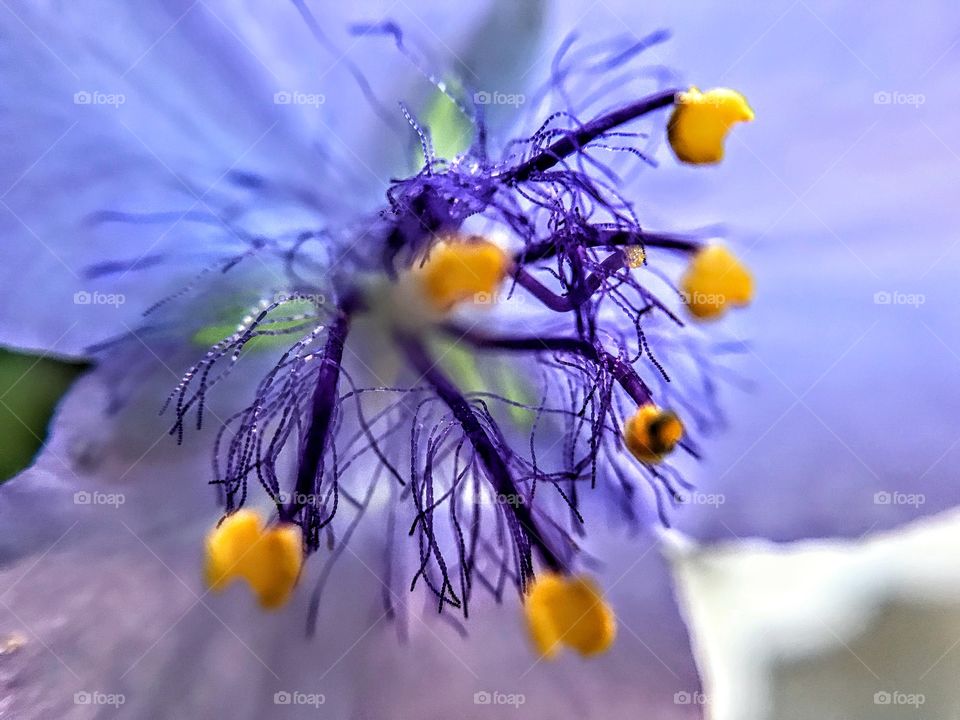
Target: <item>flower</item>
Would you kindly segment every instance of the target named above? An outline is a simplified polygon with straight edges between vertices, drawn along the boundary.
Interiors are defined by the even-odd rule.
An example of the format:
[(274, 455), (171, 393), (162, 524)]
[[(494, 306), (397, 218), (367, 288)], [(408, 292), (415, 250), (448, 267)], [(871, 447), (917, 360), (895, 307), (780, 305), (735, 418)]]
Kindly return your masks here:
[[(370, 168), (380, 151), (398, 157), (404, 143), (363, 122), (385, 110), (351, 64), (348, 102), (308, 87), (273, 100), (289, 110), (277, 139), (259, 140), (258, 103), (240, 104), (262, 94), (261, 55), (308, 78), (321, 27), (298, 1), (257, 24), (214, 5), (222, 19), (143, 7), (126, 11), (152, 27), (143, 48), (160, 35), (171, 40), (160, 61), (138, 60), (129, 85), (156, 99), (137, 115), (112, 92), (118, 116), (86, 132), (56, 168), (70, 171), (39, 187), (75, 189), (66, 208), (40, 192), (9, 200), (24, 226), (60, 229), (43, 235), (72, 264), (81, 252), (89, 262), (83, 278), (140, 301), (99, 308), (71, 330), (75, 284), (48, 283), (61, 305), (17, 306), (18, 321), (4, 327), (8, 341), (46, 349), (68, 329), (62, 350), (78, 353), (94, 342), (101, 365), (65, 404), (49, 448), (35, 468), (0, 490), (0, 513), (11, 532), (5, 540), (13, 609), (46, 645), (14, 643), (18, 705), (39, 714), (73, 704), (62, 688), (121, 686), (133, 714), (190, 713), (227, 702), (236, 716), (271, 714), (287, 695), (264, 696), (262, 683), (315, 682), (320, 656), (328, 689), (359, 677), (378, 687), (439, 677), (447, 636), (406, 610), (408, 582), (427, 588), (438, 616), (477, 640), (455, 654), (469, 666), (497, 646), (515, 652), (522, 641), (520, 596), (536, 604), (540, 581), (584, 589), (583, 532), (603, 524), (586, 506), (598, 498), (622, 521), (641, 531), (672, 519), (670, 507), (692, 489), (670, 464), (649, 468), (623, 449), (624, 419), (656, 398), (697, 434), (714, 417), (713, 358), (685, 337), (669, 293), (649, 294), (634, 275), (659, 269), (666, 256), (694, 257), (703, 245), (695, 235), (648, 232), (633, 215), (627, 185), (610, 180), (617, 164), (590, 157), (594, 149), (648, 161), (654, 149), (622, 137), (619, 122), (674, 102), (675, 90), (580, 109), (572, 119), (554, 118), (512, 152), (494, 156), (479, 141), (462, 160), (434, 157), (426, 127), (409, 113), (427, 165), (391, 183)], [(210, 599), (199, 586), (202, 539), (220, 519), (218, 499), (228, 507), (227, 528), (254, 510), (304, 540), (305, 572), (280, 613), (262, 616), (240, 586)], [(501, 248), (513, 273), (486, 275), (478, 286), (457, 282), (439, 317), (409, 317), (393, 290), (428, 265), (436, 231), (455, 243), (477, 236)], [(644, 579), (655, 613), (661, 662), (628, 676), (654, 708), (664, 703), (655, 690), (697, 684), (664, 569), (653, 563)], [(594, 68), (615, 70), (649, 42), (588, 46), (568, 63), (560, 54), (550, 90), (562, 99), (569, 81), (594, 81)], [(173, 428), (185, 445), (179, 453), (153, 443), (155, 426), (135, 410), (148, 406), (214, 330), (220, 333), (172, 395)], [(50, 64), (77, 57), (66, 26), (17, 6), (29, 24), (53, 28), (57, 53), (52, 59), (25, 34), (17, 40)], [(135, 150), (128, 169), (92, 152), (119, 142)], [(415, 647), (398, 648), (375, 622), (390, 617)], [(328, 710), (355, 715), (352, 701), (327, 689)], [(483, 593), (507, 604), (487, 627)], [(44, 126), (31, 116), (47, 146), (70, 124)], [(75, 647), (96, 647), (104, 663), (77, 662)], [(493, 651), (498, 668), (487, 675), (508, 683), (513, 667)], [(238, 30), (243, 60), (218, 54)], [(185, 82), (194, 73), (223, 73), (232, 82)], [(223, 428), (211, 472), (210, 447), (209, 423)], [(369, 184), (391, 192), (384, 208), (369, 201)], [(600, 582), (613, 613), (624, 616), (612, 585)], [(152, 684), (179, 689), (161, 701), (142, 689)], [(279, 356), (254, 353), (291, 337)], [(478, 139), (495, 128), (477, 110)], [(694, 365), (698, 384), (684, 382), (683, 365)], [(482, 220), (511, 231), (505, 244)], [(319, 640), (303, 640), (305, 615)], [(479, 317), (468, 304), (498, 305)], [(165, 80), (173, 69), (183, 81), (173, 90)], [(450, 338), (470, 348), (465, 361)], [(229, 312), (242, 298), (250, 312)], [(370, 616), (371, 597), (385, 603)], [(329, 102), (336, 112), (311, 115)], [(30, 173), (16, 188), (27, 195)]]
[[(335, 525), (343, 491), (365, 513), (367, 505), (347, 467), (369, 453), (379, 463), (369, 498), (382, 469), (415, 516), (410, 529), (421, 551), (412, 587), (422, 581), (437, 598), (439, 612), (454, 608), (466, 618), (474, 591), (493, 582), (483, 567), (489, 563), (524, 595), (539, 567), (559, 576), (571, 573), (579, 556), (572, 535), (583, 531), (578, 485), (607, 485), (616, 472), (643, 477), (643, 466), (629, 467), (616, 427), (624, 426), (621, 407), (639, 407), (626, 432), (626, 445), (640, 461), (657, 460), (682, 441), (682, 425), (674, 413), (648, 412), (655, 397), (628, 358), (646, 352), (665, 376), (644, 336), (644, 316), (661, 314), (667, 322), (676, 322), (666, 305), (634, 276), (623, 245), (695, 254), (694, 276), (705, 274), (697, 241), (662, 237), (640, 228), (627, 201), (593, 174), (564, 162), (627, 123), (675, 103), (676, 91), (667, 89), (627, 103), (568, 130), (552, 128), (550, 119), (534, 136), (518, 141), (530, 147), (522, 156), (489, 160), (480, 117), (477, 144), (452, 161), (435, 157), (417, 124), (426, 163), (416, 175), (392, 182), (384, 209), (364, 230), (363, 252), (352, 252), (357, 231), (327, 230), (341, 266), (316, 280), (325, 302), (267, 301), (185, 373), (171, 398), (176, 414), (174, 432), (182, 439), (187, 420), (196, 411), (199, 426), (208, 396), (248, 343), (262, 334), (295, 335), (295, 341), (262, 380), (250, 405), (223, 422), (214, 451), (214, 483), (222, 488), (228, 515), (244, 505), (255, 478), (276, 507), (278, 522), (300, 526), (308, 555), (321, 550), (325, 529)], [(540, 325), (557, 324), (559, 331), (491, 333), (452, 319), (441, 324), (398, 319), (390, 310), (376, 332), (413, 375), (389, 389), (358, 387), (345, 353), (356, 324), (366, 313), (384, 317), (382, 287), (412, 285), (435, 311), (445, 315), (461, 302), (498, 293), (509, 275), (544, 318)], [(489, 357), (505, 352), (545, 368), (570, 366), (542, 373), (545, 386), (569, 387), (570, 401), (529, 403), (493, 391), (471, 396), (428, 346), (438, 333)], [(568, 448), (566, 459), (546, 466), (533, 449), (528, 457), (518, 452), (496, 404), (558, 418), (545, 424)], [(459, 236), (467, 220), (480, 217), (509, 233), (519, 248), (509, 253), (488, 240)], [(486, 500), (496, 506), (493, 516), (509, 530), (510, 550), (484, 562), (480, 550), (497, 536), (477, 504)], [(647, 479), (660, 520), (666, 524), (665, 498), (675, 503), (680, 492), (667, 475), (652, 472)], [(364, 394), (387, 393), (399, 399), (373, 416)], [(535, 494), (537, 486), (566, 506), (559, 517)], [(410, 438), (408, 446), (388, 444), (384, 438), (403, 433)], [(444, 538), (438, 516), (448, 514), (453, 537)], [(634, 338), (616, 341), (617, 330), (633, 327)], [(560, 286), (557, 291), (543, 281), (547, 268)], [(539, 440), (533, 427), (526, 442), (534, 449)], [(618, 490), (632, 506), (634, 488)], [(589, 412), (589, 424), (578, 418), (580, 404)], [(565, 513), (573, 514), (569, 528), (560, 521)], [(292, 480), (282, 469), (293, 461)], [(473, 521), (465, 523), (472, 502)]]

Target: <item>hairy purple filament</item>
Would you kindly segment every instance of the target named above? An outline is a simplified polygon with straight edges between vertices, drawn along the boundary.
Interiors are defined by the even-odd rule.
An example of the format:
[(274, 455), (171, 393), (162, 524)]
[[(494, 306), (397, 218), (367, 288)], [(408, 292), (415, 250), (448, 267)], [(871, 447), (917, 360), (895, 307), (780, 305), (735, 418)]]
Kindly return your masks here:
[[(560, 572), (570, 568), (571, 533), (581, 533), (583, 520), (577, 508), (578, 481), (596, 485), (601, 448), (619, 443), (619, 420), (636, 407), (653, 401), (653, 393), (631, 364), (644, 352), (668, 380), (646, 343), (639, 319), (653, 308), (675, 318), (628, 271), (623, 246), (657, 247), (689, 254), (700, 246), (691, 237), (642, 231), (628, 203), (603, 179), (595, 179), (584, 168), (589, 144), (623, 124), (673, 103), (677, 90), (664, 90), (570, 129), (550, 128), (548, 123), (524, 143), (531, 146), (527, 157), (506, 167), (488, 162), (485, 148), (479, 146), (455, 165), (433, 159), (423, 138), (427, 164), (418, 175), (394, 182), (387, 192), (388, 205), (371, 230), (379, 249), (350, 258), (359, 273), (391, 277), (414, 266), (436, 237), (459, 230), (470, 216), (483, 215), (502, 223), (525, 244), (513, 257), (513, 281), (550, 311), (568, 314), (574, 333), (570, 336), (491, 336), (444, 324), (439, 328), (483, 350), (540, 355), (543, 367), (566, 374), (568, 408), (524, 406), (535, 415), (534, 428), (549, 412), (566, 423), (562, 469), (546, 472), (539, 466), (532, 434), (530, 461), (510, 448), (480, 397), (466, 395), (434, 362), (424, 344), (428, 330), (393, 329), (393, 338), (403, 357), (427, 387), (404, 389), (404, 393), (428, 393), (451, 413), (429, 431), (428, 462), (453, 458), (458, 469), (462, 445), (472, 450), (450, 487), (434, 497), (432, 468), (427, 468), (420, 483), (412, 461), (409, 484), (378, 444), (401, 427), (399, 423), (379, 431), (391, 418), (387, 411), (370, 420), (364, 417), (357, 388), (342, 365), (354, 315), (367, 309), (361, 285), (339, 281), (338, 304), (322, 337), (319, 326), (289, 350), (260, 386), (255, 403), (229, 420), (221, 434), (234, 433), (226, 449), (226, 472), (215, 471), (231, 510), (244, 502), (248, 476), (255, 476), (276, 502), (280, 519), (301, 525), (308, 553), (320, 548), (320, 532), (331, 523), (342, 498), (362, 514), (373, 488), (360, 499), (339, 486), (340, 473), (369, 449), (400, 483), (392, 489), (402, 497), (415, 499), (421, 546), (420, 575), (444, 603), (465, 609), (470, 584), (476, 577), (498, 597), (505, 578), (523, 589), (534, 572), (533, 549), (544, 567)], [(224, 343), (185, 378), (179, 389), (177, 432), (191, 406), (202, 408), (212, 364), (235, 348), (234, 358), (254, 333), (268, 334), (272, 306), (257, 316), (253, 328)], [(479, 490), (474, 486), (473, 520), (462, 530), (457, 514), (461, 481), (477, 468), (493, 494), (524, 501), (499, 505), (497, 533), (505, 526), (510, 538), (484, 539), (479, 530)], [(458, 546), (463, 602), (446, 594), (452, 588), (431, 515), (445, 501), (449, 503)], [(636, 332), (637, 352), (605, 350), (597, 329), (597, 309), (602, 301), (619, 309)], [(355, 397), (359, 422), (369, 446), (353, 452), (337, 446), (345, 397)], [(532, 505), (538, 482), (552, 487), (569, 509), (572, 531)], [(293, 437), (299, 442), (292, 498), (284, 500), (277, 465), (283, 446)], [(482, 552), (499, 567), (499, 580), (489, 581), (479, 569), (475, 553)], [(625, 472), (610, 470), (629, 504), (636, 488)], [(550, 289), (531, 270), (551, 272), (563, 293)], [(672, 499), (677, 494), (661, 472), (650, 471)], [(191, 397), (186, 388), (197, 375), (203, 384)], [(340, 386), (345, 377), (355, 391), (343, 395)], [(441, 579), (429, 577), (431, 558)], [(605, 222), (590, 222), (596, 212), (603, 212)], [(660, 490), (654, 487), (661, 519)], [(627, 400), (613, 396), (616, 385)], [(541, 263), (556, 261), (555, 270)], [(578, 454), (585, 438), (586, 454)], [(413, 426), (412, 439), (422, 430)]]
[[(616, 230), (602, 229), (590, 235), (585, 233), (579, 240), (580, 246), (586, 248), (608, 248), (622, 246), (637, 246), (662, 248), (691, 254), (700, 248), (701, 244), (695, 240), (680, 235), (629, 230)], [(517, 262), (523, 264), (532, 263), (555, 256), (561, 249), (554, 238), (551, 238), (530, 244), (518, 255)]]
[(523, 352), (564, 352), (579, 355), (595, 364), (604, 366), (621, 385), (638, 406), (651, 402), (650, 390), (631, 366), (608, 352), (598, 350), (594, 345), (578, 338), (548, 337), (493, 337), (481, 335), (452, 326), (446, 326), (448, 332), (481, 348)]
[(548, 170), (567, 157), (575, 153), (601, 135), (615, 128), (652, 111), (672, 105), (679, 90), (669, 89), (653, 95), (601, 116), (588, 123), (575, 133), (566, 135), (541, 153), (529, 159), (507, 174), (508, 181), (522, 182), (529, 179), (535, 174)]
[[(421, 342), (409, 335), (399, 335), (397, 339), (410, 363), (434, 389), (461, 425), (477, 453), (490, 481), (499, 495), (503, 497), (521, 497), (503, 456), (496, 449), (465, 398), (454, 383), (436, 367), (435, 361), (431, 359)], [(541, 559), (548, 568), (555, 571), (561, 570), (563, 566), (560, 560), (542, 537), (528, 507), (522, 503), (512, 507), (516, 521), (510, 524), (521, 557), (522, 579), (533, 575), (533, 568), (528, 555), (524, 550), (529, 542), (538, 549)]]
[[(316, 497), (322, 472), (322, 463), (332, 418), (337, 405), (337, 391), (344, 348), (350, 325), (352, 315), (359, 303), (358, 295), (350, 295), (338, 307), (336, 317), (330, 325), (311, 404), (311, 413), (305, 443), (298, 467), (294, 495), (282, 513), (285, 520), (292, 520), (310, 497)], [(308, 543), (313, 544), (313, 538), (308, 538)]]
[(607, 279), (625, 266), (625, 259), (620, 251), (616, 251), (606, 258), (599, 266), (598, 270), (584, 280), (581, 287), (577, 288), (571, 293), (565, 296), (557, 295), (544, 286), (523, 268), (518, 269), (515, 275), (518, 284), (525, 288), (548, 308), (557, 312), (568, 312), (575, 309), (591, 298), (597, 290)]

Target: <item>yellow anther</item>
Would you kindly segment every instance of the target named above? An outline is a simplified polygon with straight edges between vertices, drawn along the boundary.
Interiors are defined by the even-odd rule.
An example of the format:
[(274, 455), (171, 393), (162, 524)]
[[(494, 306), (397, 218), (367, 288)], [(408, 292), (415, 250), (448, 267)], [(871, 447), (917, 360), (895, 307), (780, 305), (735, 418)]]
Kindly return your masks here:
[(752, 275), (728, 249), (717, 245), (711, 245), (703, 248), (694, 255), (686, 272), (680, 282), (681, 293), (689, 311), (694, 317), (702, 319), (714, 318), (724, 313), (728, 305), (737, 306), (745, 306), (753, 299), (754, 288)]
[(668, 125), (668, 139), (677, 158), (683, 162), (693, 164), (718, 164), (724, 156), (724, 141), (731, 127), (738, 122), (748, 122), (754, 120), (754, 113), (742, 94), (727, 88), (718, 88), (702, 93), (694, 86), (689, 91), (678, 94), (673, 112)]
[(624, 428), (624, 439), (628, 448), (639, 460), (649, 463), (655, 463), (671, 452), (684, 436), (684, 427), (677, 415), (671, 411), (662, 409), (651, 402), (640, 407), (634, 415), (626, 421)]
[(628, 266), (634, 269), (639, 268), (643, 266), (646, 258), (644, 248), (639, 245), (632, 245), (625, 248), (625, 254)]
[(479, 304), (490, 303), (500, 285), (509, 273), (511, 263), (504, 251), (494, 243), (476, 237), (466, 238), (449, 238), (433, 246), (425, 263), (416, 272), (425, 296), (434, 309), (445, 312), (460, 302), (469, 301)]
[(531, 637), (539, 652), (544, 658), (554, 658), (559, 652), (563, 644), (585, 656), (599, 654), (609, 649), (616, 635), (616, 624), (614, 614), (594, 582), (589, 578), (581, 576), (573, 577), (551, 572), (546, 572), (539, 575), (529, 589), (525, 601), (525, 614)]
[(248, 583), (264, 609), (276, 609), (285, 604), (291, 595), (300, 573), (303, 561), (302, 540), (299, 527), (289, 524), (264, 528), (258, 514), (249, 510), (239, 510), (229, 516), (208, 534), (206, 541), (205, 575), (207, 584), (213, 591), (220, 591), (237, 578), (242, 578)]

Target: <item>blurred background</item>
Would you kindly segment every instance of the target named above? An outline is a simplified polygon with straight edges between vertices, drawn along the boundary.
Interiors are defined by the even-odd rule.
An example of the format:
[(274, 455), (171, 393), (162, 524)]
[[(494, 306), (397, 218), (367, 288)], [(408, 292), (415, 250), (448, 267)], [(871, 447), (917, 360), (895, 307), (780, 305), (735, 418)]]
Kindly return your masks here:
[(50, 417), (61, 396), (84, 368), (84, 364), (63, 362), (43, 356), (0, 350), (0, 435), (5, 439), (0, 447), (0, 481), (8, 479), (28, 465), (41, 445), (46, 435)]

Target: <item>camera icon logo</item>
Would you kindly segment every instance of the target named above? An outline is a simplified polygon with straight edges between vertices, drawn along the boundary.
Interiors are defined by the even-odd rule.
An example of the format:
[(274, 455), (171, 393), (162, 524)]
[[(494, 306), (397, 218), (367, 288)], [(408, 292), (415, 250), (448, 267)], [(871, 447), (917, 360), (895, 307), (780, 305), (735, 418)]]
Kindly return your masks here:
[(474, 705), (489, 705), (492, 701), (492, 697), (490, 693), (485, 691), (479, 691), (474, 694)]
[(874, 703), (877, 705), (890, 705), (892, 701), (892, 697), (891, 693), (884, 691), (880, 691), (874, 694)]
[(92, 702), (92, 696), (90, 692), (84, 691), (79, 691), (74, 693), (74, 703), (77, 705), (90, 705)]
[(291, 104), (292, 100), (292, 94), (288, 91), (279, 91), (274, 94), (274, 103), (278, 105), (287, 105)]
[(92, 103), (93, 97), (91, 93), (87, 91), (79, 91), (73, 94), (73, 98), (74, 104), (81, 105), (88, 105)]
[(480, 91), (473, 94), (475, 95), (473, 97), (475, 103), (479, 105), (487, 105), (491, 103), (492, 97), (490, 93), (486, 91)]
[(274, 694), (273, 700), (275, 705), (287, 705), (291, 704), (292, 700), (292, 694), (286, 691), (279, 691)]
[(888, 105), (892, 103), (893, 97), (891, 91), (879, 91), (874, 94), (873, 99), (875, 104), (880, 105)]

